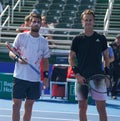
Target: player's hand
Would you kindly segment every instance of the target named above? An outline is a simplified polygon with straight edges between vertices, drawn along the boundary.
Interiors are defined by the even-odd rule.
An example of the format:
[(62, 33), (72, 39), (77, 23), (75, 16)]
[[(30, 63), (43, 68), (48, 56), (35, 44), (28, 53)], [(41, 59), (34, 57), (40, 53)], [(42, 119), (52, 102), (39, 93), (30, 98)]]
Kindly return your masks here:
[(105, 75), (107, 75), (111, 76), (112, 73), (110, 68), (109, 67), (105, 67), (104, 70)]
[(43, 83), (43, 89), (46, 89), (48, 86), (48, 78), (44, 78)]
[(85, 78), (78, 73), (74, 76), (76, 76), (77, 82), (83, 85), (84, 85), (85, 79)]
[(27, 64), (27, 59), (25, 57), (23, 61), (21, 58), (18, 58), (18, 63), (23, 64)]

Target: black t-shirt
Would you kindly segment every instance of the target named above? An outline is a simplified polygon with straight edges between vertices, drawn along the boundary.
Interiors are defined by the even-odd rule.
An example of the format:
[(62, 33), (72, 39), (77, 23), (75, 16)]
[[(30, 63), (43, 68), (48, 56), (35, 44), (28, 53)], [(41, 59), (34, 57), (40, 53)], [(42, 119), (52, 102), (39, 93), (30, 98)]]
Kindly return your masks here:
[(107, 49), (107, 40), (104, 35), (101, 35), (95, 32), (94, 33), (92, 36), (88, 37), (83, 34), (81, 34), (75, 37), (72, 42), (71, 49), (73, 51), (76, 53), (76, 57), (78, 62), (78, 65), (77, 65), (80, 71), (80, 74), (86, 78), (87, 78), (95, 74), (98, 74), (103, 73), (102, 66), (102, 52)]

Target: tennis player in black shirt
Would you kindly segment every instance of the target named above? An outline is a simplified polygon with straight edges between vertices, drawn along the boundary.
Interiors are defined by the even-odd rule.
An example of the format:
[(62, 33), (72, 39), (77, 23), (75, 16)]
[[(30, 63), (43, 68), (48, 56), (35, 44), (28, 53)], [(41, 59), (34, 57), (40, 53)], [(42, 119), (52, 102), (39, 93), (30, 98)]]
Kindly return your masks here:
[[(108, 75), (109, 69), (109, 59), (107, 47), (107, 40), (104, 35), (102, 35), (94, 31), (95, 14), (94, 13), (92, 10), (89, 9), (84, 11), (83, 12), (81, 15), (81, 22), (84, 29), (83, 28), (83, 33), (82, 33), (74, 38), (72, 42), (71, 49), (69, 55), (69, 64), (70, 64), (72, 68), (74, 73), (75, 73), (76, 81), (77, 84), (84, 85), (84, 80), (85, 80), (91, 76), (97, 74), (102, 74), (104, 73), (102, 67), (102, 55), (103, 53), (104, 60), (104, 64), (105, 70), (107, 73)], [(99, 121), (107, 121), (107, 117), (106, 110), (105, 105), (106, 107), (106, 100), (107, 94), (105, 93), (103, 94), (92, 91), (90, 91), (92, 97), (95, 101), (98, 113), (99, 113)], [(83, 98), (80, 93), (77, 92), (75, 88), (75, 93), (77, 101), (78, 99), (79, 111), (79, 121), (87, 121), (87, 114), (86, 116), (88, 102), (87, 99)], [(75, 57), (77, 60), (77, 65), (75, 62)]]

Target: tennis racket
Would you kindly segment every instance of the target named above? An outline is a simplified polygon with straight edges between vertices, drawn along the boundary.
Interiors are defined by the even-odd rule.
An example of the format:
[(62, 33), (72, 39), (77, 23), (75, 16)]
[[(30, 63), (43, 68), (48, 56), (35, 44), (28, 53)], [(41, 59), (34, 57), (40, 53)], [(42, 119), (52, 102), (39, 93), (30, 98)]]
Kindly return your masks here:
[(79, 84), (77, 84), (77, 91), (79, 91), (82, 95), (84, 99), (87, 99), (89, 91), (89, 90), (92, 91), (99, 93), (105, 94), (106, 92), (107, 94), (107, 88), (109, 84), (110, 79), (107, 75), (101, 74), (97, 74), (95, 75), (94, 75), (89, 78), (85, 80), (85, 84), (81, 85)]
[(25, 59), (21, 57), (21, 55), (20, 51), (19, 51), (15, 48), (8, 42), (5, 43), (5, 44), (8, 49), (17, 56), (23, 61), (28, 64), (30, 68), (34, 70), (36, 73), (40, 75), (40, 72), (31, 64), (27, 62), (26, 61)]

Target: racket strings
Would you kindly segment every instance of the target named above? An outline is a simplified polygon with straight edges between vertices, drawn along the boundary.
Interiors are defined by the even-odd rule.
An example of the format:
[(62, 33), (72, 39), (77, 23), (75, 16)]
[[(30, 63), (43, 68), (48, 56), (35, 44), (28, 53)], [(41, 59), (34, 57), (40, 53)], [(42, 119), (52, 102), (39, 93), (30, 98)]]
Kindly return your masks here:
[(90, 84), (90, 81), (93, 83), (89, 85), (94, 86), (96, 86), (94, 87), (99, 88), (103, 85), (105, 85), (106, 80), (110, 77), (105, 76), (107, 75), (99, 74), (95, 74), (97, 75), (94, 75), (90, 78), (88, 80)]
[(91, 77), (85, 80), (84, 79), (84, 84), (82, 85), (78, 83), (76, 85), (77, 89), (84, 99), (87, 99), (88, 98), (89, 90), (91, 90), (95, 92), (104, 94), (107, 93), (106, 86), (106, 80), (110, 80), (109, 79), (106, 75), (101, 74), (98, 74), (94, 75)]

